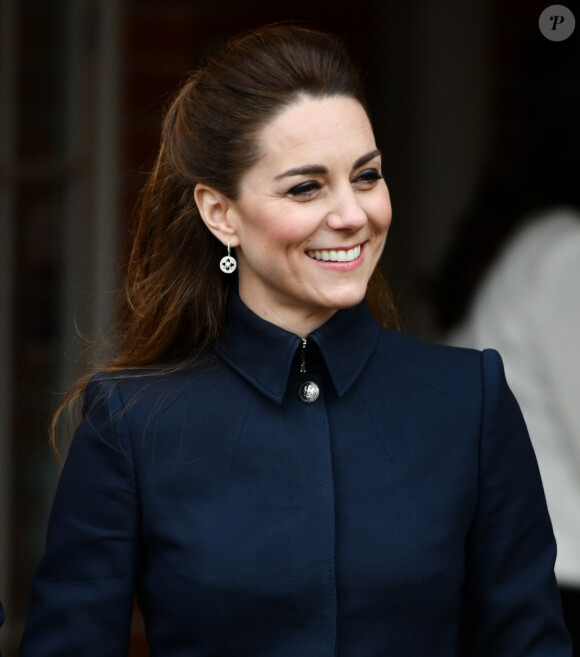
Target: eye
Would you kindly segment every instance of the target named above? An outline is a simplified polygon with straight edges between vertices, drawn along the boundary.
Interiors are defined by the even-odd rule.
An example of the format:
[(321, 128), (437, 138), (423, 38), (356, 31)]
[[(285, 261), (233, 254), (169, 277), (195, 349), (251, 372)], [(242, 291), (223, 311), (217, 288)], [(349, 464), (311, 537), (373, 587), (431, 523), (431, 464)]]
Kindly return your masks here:
[(374, 169), (367, 169), (360, 173), (355, 179), (355, 183), (361, 183), (365, 187), (373, 187), (377, 182), (383, 178), (382, 174), (378, 170)]
[(295, 186), (288, 190), (287, 194), (299, 200), (307, 200), (314, 196), (317, 191), (321, 188), (320, 184), (314, 181), (308, 181), (299, 184)]

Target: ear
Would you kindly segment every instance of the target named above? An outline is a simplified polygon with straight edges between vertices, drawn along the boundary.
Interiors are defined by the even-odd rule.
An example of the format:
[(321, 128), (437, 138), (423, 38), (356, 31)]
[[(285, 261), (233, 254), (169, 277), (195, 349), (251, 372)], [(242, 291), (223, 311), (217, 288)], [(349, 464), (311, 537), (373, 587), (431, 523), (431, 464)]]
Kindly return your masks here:
[(235, 228), (229, 220), (229, 211), (232, 201), (221, 192), (212, 187), (202, 183), (198, 183), (195, 187), (194, 192), (194, 198), (202, 219), (213, 235), (226, 246), (229, 241), (232, 247), (238, 246), (239, 240)]

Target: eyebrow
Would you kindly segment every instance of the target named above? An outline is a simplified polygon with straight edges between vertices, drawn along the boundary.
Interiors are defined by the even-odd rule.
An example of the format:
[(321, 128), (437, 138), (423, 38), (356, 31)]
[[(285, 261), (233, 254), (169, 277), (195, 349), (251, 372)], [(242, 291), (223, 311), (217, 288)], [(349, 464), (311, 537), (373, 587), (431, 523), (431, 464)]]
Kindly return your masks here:
[(374, 150), (363, 156), (356, 161), (353, 167), (353, 170), (358, 168), (362, 166), (377, 157), (381, 155), (381, 151), (378, 148)]
[[(302, 175), (324, 174), (328, 173), (327, 167), (320, 165), (307, 165), (303, 166), (292, 168), (275, 177), (276, 180), (288, 177)], [(362, 166), (368, 162), (381, 155), (380, 149), (374, 149), (374, 150), (364, 155), (354, 162), (353, 169), (354, 170)]]

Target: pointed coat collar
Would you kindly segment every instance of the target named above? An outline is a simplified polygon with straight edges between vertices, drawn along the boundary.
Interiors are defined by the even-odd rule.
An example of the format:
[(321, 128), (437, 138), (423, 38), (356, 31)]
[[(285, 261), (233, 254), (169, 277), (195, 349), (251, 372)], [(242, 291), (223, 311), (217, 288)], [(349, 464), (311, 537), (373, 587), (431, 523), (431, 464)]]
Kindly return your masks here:
[[(257, 389), (274, 401), (281, 404), (287, 387), (293, 361), (302, 341), (297, 335), (283, 329), (257, 316), (241, 300), (236, 289), (229, 293), (225, 328), (214, 348), (221, 358)], [(323, 325), (307, 336), (307, 343), (316, 343), (338, 396), (344, 395), (353, 384), (364, 368), (373, 351), (381, 329), (364, 300), (356, 306), (338, 311)]]

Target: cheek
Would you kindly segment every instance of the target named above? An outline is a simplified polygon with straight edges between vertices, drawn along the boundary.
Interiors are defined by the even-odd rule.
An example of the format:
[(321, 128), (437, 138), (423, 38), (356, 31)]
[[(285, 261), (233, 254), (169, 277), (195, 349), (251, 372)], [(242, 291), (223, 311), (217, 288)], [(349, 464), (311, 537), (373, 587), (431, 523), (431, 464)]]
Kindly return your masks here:
[(249, 239), (254, 242), (267, 243), (276, 248), (285, 249), (297, 247), (303, 250), (305, 242), (313, 232), (312, 222), (302, 214), (284, 212), (272, 213), (256, 213), (247, 216), (252, 218), (245, 221), (245, 229), (242, 233), (242, 242)]
[(378, 198), (374, 199), (370, 204), (367, 211), (369, 218), (375, 227), (377, 231), (386, 232), (391, 224), (392, 214), (392, 209), (388, 192), (385, 189), (385, 193)]

